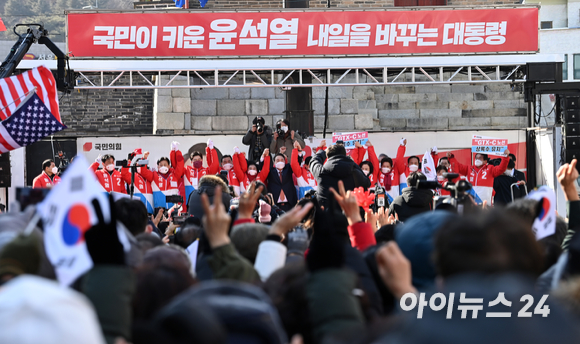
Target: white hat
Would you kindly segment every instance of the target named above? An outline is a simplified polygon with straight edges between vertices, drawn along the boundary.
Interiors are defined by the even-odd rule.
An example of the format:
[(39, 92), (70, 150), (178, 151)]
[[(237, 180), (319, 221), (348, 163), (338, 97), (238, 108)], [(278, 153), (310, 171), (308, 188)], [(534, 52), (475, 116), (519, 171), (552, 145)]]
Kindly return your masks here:
[(55, 282), (40, 277), (29, 275), (23, 275), (13, 279), (0, 288), (0, 343), (21, 344), (56, 344), (67, 343), (104, 344), (105, 342), (95, 311), (86, 297), (78, 292), (60, 286)]

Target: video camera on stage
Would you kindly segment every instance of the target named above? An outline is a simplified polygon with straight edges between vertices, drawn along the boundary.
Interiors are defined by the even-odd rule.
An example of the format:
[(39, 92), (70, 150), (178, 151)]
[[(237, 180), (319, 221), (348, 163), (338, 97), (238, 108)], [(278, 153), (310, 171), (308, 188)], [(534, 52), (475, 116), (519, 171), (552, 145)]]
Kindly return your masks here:
[(451, 196), (435, 196), (433, 202), (433, 209), (437, 210), (454, 208), (459, 214), (463, 214), (467, 210), (473, 208), (475, 204), (468, 192), (468, 191), (472, 189), (472, 185), (467, 180), (459, 180), (456, 184), (452, 180), (457, 178), (460, 176), (455, 173), (443, 173), (443, 177), (448, 180), (441, 185), (436, 181), (419, 181), (417, 188), (420, 189), (429, 189), (433, 190), (440, 189), (446, 190), (450, 192)]
[(381, 186), (378, 183), (375, 187), (375, 200), (374, 204), (371, 205), (372, 209), (374, 212), (378, 212), (378, 209), (381, 208), (388, 209), (390, 204), (389, 203), (388, 198), (386, 194), (386, 190)]

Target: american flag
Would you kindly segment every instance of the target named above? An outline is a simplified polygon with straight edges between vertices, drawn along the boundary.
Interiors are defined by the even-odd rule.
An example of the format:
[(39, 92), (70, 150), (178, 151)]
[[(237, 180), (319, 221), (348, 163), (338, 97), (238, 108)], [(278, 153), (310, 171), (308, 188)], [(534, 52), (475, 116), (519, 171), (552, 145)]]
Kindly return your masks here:
[(47, 136), (51, 135), (66, 128), (66, 126), (59, 122), (35, 92), (34, 91), (24, 98), (23, 98), (19, 106), (10, 117), (0, 122), (0, 153), (4, 153), (36, 142)]
[(0, 120), (4, 120), (12, 115), (16, 110), (27, 94), (36, 88), (36, 92), (45, 105), (57, 120), (62, 123), (59, 112), (58, 101), (58, 95), (56, 87), (56, 82), (52, 73), (48, 68), (41, 66), (24, 73), (7, 78), (0, 79)]

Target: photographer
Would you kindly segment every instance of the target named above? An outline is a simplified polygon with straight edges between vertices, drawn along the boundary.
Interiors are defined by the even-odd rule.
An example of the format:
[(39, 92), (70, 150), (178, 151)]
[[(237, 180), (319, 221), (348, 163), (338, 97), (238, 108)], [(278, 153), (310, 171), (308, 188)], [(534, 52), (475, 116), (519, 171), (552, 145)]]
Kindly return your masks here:
[(271, 127), (265, 125), (265, 121), (263, 117), (257, 116), (252, 123), (252, 128), (246, 133), (242, 139), (242, 143), (249, 146), (248, 157), (249, 161), (258, 161), (262, 155), (265, 148), (269, 148), (271, 144), (272, 138), (272, 131)]
[(409, 218), (418, 214), (432, 210), (433, 191), (426, 189), (422, 189), (418, 188), (419, 181), (426, 181), (427, 179), (425, 175), (420, 172), (412, 172), (407, 178), (408, 187), (402, 190), (402, 195), (396, 197), (389, 207), (389, 215), (398, 215), (398, 219), (403, 222)]
[(273, 135), (273, 139), (270, 145), (270, 151), (272, 154), (276, 154), (280, 152), (280, 148), (286, 147), (285, 151), (280, 153), (285, 155), (288, 160), (290, 160), (290, 156), (287, 154), (291, 154), (292, 150), (294, 146), (294, 142), (299, 142), (301, 149), (305, 149), (305, 142), (300, 135), (296, 134), (294, 130), (289, 130), (290, 123), (288, 119), (283, 119), (278, 121), (276, 125), (276, 131)]

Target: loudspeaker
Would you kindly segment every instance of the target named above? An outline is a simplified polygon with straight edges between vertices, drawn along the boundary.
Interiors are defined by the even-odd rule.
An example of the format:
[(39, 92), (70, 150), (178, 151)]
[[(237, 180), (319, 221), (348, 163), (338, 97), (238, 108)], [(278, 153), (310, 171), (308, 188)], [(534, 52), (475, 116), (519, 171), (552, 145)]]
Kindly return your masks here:
[(566, 110), (575, 109), (580, 109), (580, 97), (575, 96), (573, 97), (569, 96), (565, 98), (565, 104), (564, 106)]
[(579, 136), (580, 134), (580, 123), (566, 123), (565, 126), (565, 135), (568, 136)]
[(565, 113), (564, 114), (565, 118), (564, 118), (567, 123), (576, 122), (580, 122), (580, 109), (566, 109)]
[(577, 137), (566, 137), (566, 149), (580, 149), (580, 137), (576, 136)]
[(0, 187), (10, 187), (11, 185), (11, 173), (10, 158), (10, 154), (8, 153), (2, 153), (4, 154), (0, 154)]
[(539, 63), (528, 63), (526, 66), (526, 80), (532, 82), (562, 82), (562, 63), (550, 62), (543, 62)]

